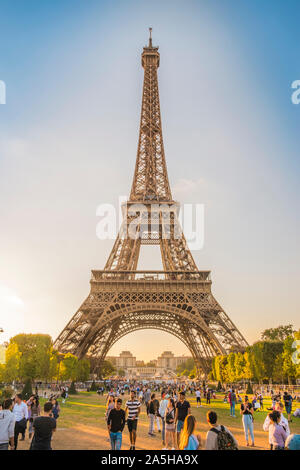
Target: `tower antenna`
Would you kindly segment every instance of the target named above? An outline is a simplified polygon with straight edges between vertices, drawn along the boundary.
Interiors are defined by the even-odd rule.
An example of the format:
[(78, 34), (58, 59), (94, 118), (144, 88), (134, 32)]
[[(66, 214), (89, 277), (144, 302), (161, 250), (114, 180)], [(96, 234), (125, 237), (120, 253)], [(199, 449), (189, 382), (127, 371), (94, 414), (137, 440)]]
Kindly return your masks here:
[(149, 34), (150, 32), (149, 41), (149, 47), (152, 47), (152, 27), (149, 27)]

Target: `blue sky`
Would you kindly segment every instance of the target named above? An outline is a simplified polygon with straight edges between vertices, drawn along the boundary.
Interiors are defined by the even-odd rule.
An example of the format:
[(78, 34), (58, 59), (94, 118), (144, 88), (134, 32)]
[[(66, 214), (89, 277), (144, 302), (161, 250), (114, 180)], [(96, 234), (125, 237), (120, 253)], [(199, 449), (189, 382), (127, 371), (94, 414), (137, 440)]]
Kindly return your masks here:
[[(1, 225), (0, 266), (0, 318), (8, 337), (20, 331), (48, 332), (55, 338), (88, 294), (90, 269), (103, 267), (113, 242), (97, 240), (95, 233), (97, 221), (96, 208), (100, 203), (116, 203), (119, 195), (128, 195), (131, 185), (136, 153), (143, 73), (139, 57), (148, 37), (148, 27), (153, 26), (153, 43), (160, 46), (161, 60), (159, 79), (163, 130), (167, 163), (173, 194), (181, 202), (205, 203), (205, 244), (203, 250), (193, 253), (199, 269), (212, 269), (213, 293), (250, 343), (257, 339), (261, 330), (284, 323), (292, 323), (299, 328), (299, 301), (298, 288), (300, 279), (299, 234), (299, 139), (300, 107), (291, 103), (291, 83), (300, 78), (299, 52), (298, 51), (300, 2), (263, 0), (159, 1), (6, 1), (0, 0), (0, 77), (7, 85), (7, 104), (0, 106), (0, 207)], [(131, 337), (126, 337), (116, 344), (113, 353), (130, 348), (139, 357), (151, 358), (170, 348), (182, 353), (187, 351), (177, 340), (163, 333), (146, 331), (134, 334), (134, 345)], [(159, 260), (154, 252), (148, 252), (139, 267), (155, 269)], [(155, 337), (156, 351), (149, 338)]]

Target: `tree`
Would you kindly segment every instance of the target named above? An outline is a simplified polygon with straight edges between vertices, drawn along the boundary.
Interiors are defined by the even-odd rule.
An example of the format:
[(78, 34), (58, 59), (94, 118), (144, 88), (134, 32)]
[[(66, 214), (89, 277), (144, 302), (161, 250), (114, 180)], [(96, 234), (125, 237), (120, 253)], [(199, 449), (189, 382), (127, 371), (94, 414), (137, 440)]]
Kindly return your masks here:
[(275, 363), (277, 357), (282, 354), (283, 348), (283, 343), (276, 341), (260, 341), (255, 343), (251, 348), (254, 361), (255, 376), (259, 381), (268, 380), (273, 380), (273, 375)]
[(100, 365), (100, 366), (98, 370), (98, 374), (100, 378), (105, 378), (111, 376), (114, 372), (115, 374), (116, 370), (112, 363), (110, 361), (104, 360)]
[(12, 382), (18, 379), (19, 377), (20, 364), (21, 354), (19, 350), (18, 345), (15, 343), (11, 342), (8, 346), (6, 350), (6, 355), (5, 353), (6, 361), (4, 374), (4, 378), (6, 382)]
[(99, 389), (98, 388), (96, 384), (95, 381), (93, 381), (89, 390), (90, 391), (95, 392)]
[(222, 376), (220, 366), (220, 362), (221, 356), (216, 356), (213, 361), (214, 367), (214, 376), (215, 380), (218, 380), (221, 384), (222, 382)]
[(0, 391), (0, 397), (1, 401), (3, 401), (8, 398), (11, 398), (13, 396), (14, 392), (13, 388), (9, 387), (6, 387), (1, 390)]
[(244, 355), (240, 352), (239, 352), (235, 354), (235, 364), (236, 380), (238, 381), (244, 378), (245, 360)]
[(253, 379), (255, 374), (253, 357), (251, 347), (247, 347), (245, 352), (243, 356), (244, 356), (245, 363), (243, 375), (243, 378), (248, 379)]
[(231, 380), (229, 380), (227, 366), (226, 368), (228, 361), (228, 356), (224, 355), (220, 356), (219, 357), (219, 368), (221, 379), (221, 383), (227, 383)]
[(277, 341), (282, 342), (288, 337), (292, 335), (293, 335), (294, 331), (293, 329), (293, 325), (289, 324), (287, 325), (281, 325), (276, 328), (272, 328), (264, 330), (261, 335), (261, 339), (267, 341)]
[(59, 362), (58, 357), (59, 359), (59, 354), (57, 351), (53, 350), (51, 350), (50, 358), (49, 371), (49, 379), (50, 381), (58, 378), (59, 372)]
[(77, 394), (77, 391), (75, 387), (75, 383), (76, 382), (72, 381), (68, 392), (70, 396), (71, 395)]
[(0, 383), (4, 382), (5, 380), (5, 364), (0, 364)]
[(32, 383), (30, 378), (28, 378), (25, 383), (25, 384), (21, 393), (22, 393), (22, 399), (24, 400), (28, 400), (33, 394), (32, 387)]
[[(193, 358), (187, 358), (187, 360), (178, 365), (176, 369), (177, 375), (187, 375), (187, 376), (192, 372), (195, 367), (195, 363)], [(185, 371), (189, 372), (186, 374), (181, 374)]]
[(212, 360), (212, 364), (211, 373), (212, 379), (217, 380), (218, 380), (217, 377), (216, 367), (216, 363), (217, 357), (215, 356)]
[(50, 335), (36, 334), (20, 334), (11, 338), (8, 348), (17, 346), (19, 354), (18, 357), (19, 361), (18, 370), (18, 375), (21, 380), (31, 379), (32, 380), (39, 378), (45, 379), (49, 376), (50, 358), (50, 353), (52, 345), (52, 341)]
[(78, 358), (72, 354), (70, 353), (66, 353), (61, 363), (60, 372), (60, 376), (61, 380), (65, 381), (70, 380), (75, 381), (77, 377), (78, 367)]
[(216, 390), (219, 392), (222, 390), (222, 386), (220, 381), (218, 381), (217, 388)]
[(300, 377), (300, 364), (298, 364), (293, 360), (293, 356), (297, 348), (293, 347), (295, 341), (300, 340), (300, 329), (299, 331), (285, 339), (283, 347), (283, 354), (282, 352), (283, 363), (282, 365), (284, 374), (287, 376), (289, 383), (295, 379)]
[(88, 359), (82, 359), (78, 361), (77, 376), (77, 381), (85, 382), (86, 381), (89, 379), (90, 369), (90, 363)]
[(125, 377), (126, 373), (125, 375), (125, 370), (123, 369), (119, 369), (117, 372), (118, 376), (121, 377)]
[(236, 375), (235, 358), (235, 353), (231, 352), (227, 357), (227, 362), (226, 369), (228, 381), (231, 383), (233, 383), (236, 379), (237, 373)]

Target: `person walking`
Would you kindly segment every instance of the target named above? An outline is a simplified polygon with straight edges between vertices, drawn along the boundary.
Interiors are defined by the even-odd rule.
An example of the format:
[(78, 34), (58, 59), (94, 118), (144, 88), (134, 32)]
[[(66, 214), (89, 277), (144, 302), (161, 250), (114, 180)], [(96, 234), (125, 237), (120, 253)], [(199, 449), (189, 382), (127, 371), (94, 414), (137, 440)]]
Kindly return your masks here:
[(165, 411), (165, 415), (166, 437), (166, 447), (162, 450), (167, 450), (169, 445), (171, 446), (171, 450), (175, 450), (175, 429), (176, 431), (175, 422), (175, 417), (176, 411), (174, 399), (171, 397), (169, 397), (167, 407)]
[(207, 388), (206, 395), (206, 404), (210, 404), (211, 402), (211, 391), (208, 389)]
[(51, 402), (46, 402), (44, 405), (44, 415), (36, 417), (33, 423), (34, 434), (31, 443), (30, 450), (52, 450), (51, 445), (52, 434), (56, 431), (56, 422), (52, 415), (52, 408), (53, 406)]
[(244, 399), (244, 403), (241, 404), (240, 413), (242, 415), (242, 419), (244, 430), (246, 442), (246, 445), (249, 446), (248, 433), (249, 431), (251, 438), (251, 442), (252, 440), (251, 446), (254, 447), (254, 442), (253, 421), (253, 407), (251, 403), (250, 403), (247, 394)]
[(235, 391), (233, 388), (229, 393), (229, 397), (228, 395), (230, 406), (230, 416), (232, 417), (236, 417), (235, 414), (236, 396)]
[(25, 432), (27, 424), (28, 414), (28, 408), (26, 404), (22, 400), (22, 394), (17, 394), (15, 398), (15, 403), (13, 407), (13, 413), (15, 417), (14, 441), (14, 450), (18, 449), (17, 448), (18, 442), (18, 438), (20, 433), (23, 435)]
[(57, 399), (56, 398), (52, 398), (52, 402), (51, 400), (53, 406), (52, 409), (52, 413), (53, 417), (57, 422), (57, 420), (59, 417), (60, 411), (60, 407)]
[(185, 419), (183, 428), (180, 437), (179, 449), (182, 450), (197, 450), (201, 448), (201, 438), (200, 434), (197, 435), (194, 433), (196, 425), (196, 420), (194, 416), (192, 415), (188, 415)]
[(198, 403), (201, 408), (201, 392), (199, 388), (197, 388), (195, 392), (196, 397), (196, 401), (197, 407), (198, 409)]
[(107, 422), (108, 428), (110, 434), (111, 448), (113, 450), (121, 450), (122, 444), (122, 434), (125, 424), (125, 411), (121, 408), (122, 404), (122, 399), (118, 398), (115, 403), (115, 407), (110, 411)]
[[(283, 414), (284, 406), (281, 402), (277, 402), (274, 409), (280, 413), (280, 419), (278, 423), (278, 424), (282, 426), (288, 437), (290, 434), (290, 430), (288, 421)], [(273, 450), (273, 445), (271, 436), (270, 429), (271, 420), (269, 415), (267, 415), (264, 422), (263, 426), (263, 430), (267, 432), (268, 430), (269, 434), (269, 438), (270, 450)]]
[(130, 444), (131, 442), (130, 450), (135, 450), (136, 437), (137, 433), (137, 429), (138, 417), (140, 413), (140, 409), (141, 405), (139, 401), (136, 398), (136, 392), (133, 390), (131, 390), (130, 394), (130, 398), (131, 399), (126, 402), (125, 414), (127, 414), (128, 412), (127, 423), (128, 429), (130, 437)]
[(160, 402), (159, 407), (158, 414), (161, 420), (162, 426), (162, 446), (165, 446), (166, 444), (166, 426), (165, 415), (168, 404), (168, 401), (169, 395), (165, 394), (165, 392), (162, 393), (162, 398)]
[(144, 394), (144, 402), (146, 407), (147, 415), (148, 413), (148, 408), (151, 397), (151, 391), (148, 387)]
[(154, 393), (151, 396), (150, 403), (149, 401), (148, 408), (149, 425), (149, 429), (148, 433), (150, 436), (154, 436), (154, 423), (156, 419), (158, 414), (159, 404), (158, 400), (154, 397), (156, 397)]
[(281, 418), (280, 413), (280, 412), (275, 410), (269, 414), (270, 423), (269, 430), (269, 435), (273, 450), (284, 450), (285, 444), (286, 438), (287, 440), (288, 435), (284, 429), (279, 423)]
[(292, 422), (291, 415), (292, 409), (292, 405), (293, 399), (291, 395), (286, 391), (285, 390), (283, 397), (284, 402), (287, 415), (288, 415), (288, 422)]
[(175, 420), (177, 431), (177, 443), (179, 446), (179, 437), (182, 430), (183, 429), (184, 421), (187, 415), (189, 415), (191, 411), (191, 407), (189, 402), (185, 399), (185, 392), (181, 391), (179, 395), (179, 400), (176, 404), (176, 411)]
[[(107, 400), (106, 407), (105, 416), (106, 424), (108, 423), (108, 419), (110, 412), (115, 406), (115, 401), (114, 397), (112, 393), (110, 393)], [(108, 430), (108, 441), (110, 441), (110, 434)]]
[(207, 422), (211, 428), (207, 433), (206, 438), (205, 450), (238, 450), (238, 444), (235, 438), (229, 429), (222, 425), (217, 425), (218, 416), (217, 418), (217, 413), (213, 411), (209, 411), (207, 414)]
[(39, 403), (39, 400), (34, 396), (30, 405), (29, 430), (29, 438), (30, 440), (33, 434), (33, 423), (35, 418), (41, 415), (41, 411)]
[(11, 398), (4, 400), (3, 406), (1, 411), (0, 409), (0, 450), (8, 450), (9, 446), (12, 448), (14, 447), (14, 437), (15, 421), (15, 417), (13, 413), (12, 414), (13, 402)]

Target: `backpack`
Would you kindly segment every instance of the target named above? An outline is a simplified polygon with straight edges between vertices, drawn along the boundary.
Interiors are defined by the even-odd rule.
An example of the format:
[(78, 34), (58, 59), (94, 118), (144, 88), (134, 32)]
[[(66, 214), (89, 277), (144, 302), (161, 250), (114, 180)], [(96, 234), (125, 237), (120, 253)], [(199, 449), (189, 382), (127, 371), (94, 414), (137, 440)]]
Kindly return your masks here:
[(166, 418), (165, 419), (167, 424), (173, 424), (174, 420), (174, 410), (172, 410), (166, 414)]
[(227, 431), (225, 429), (223, 425), (221, 425), (221, 430), (217, 430), (216, 428), (211, 428), (211, 431), (217, 434), (217, 442), (218, 450), (238, 450), (238, 448), (231, 434)]

